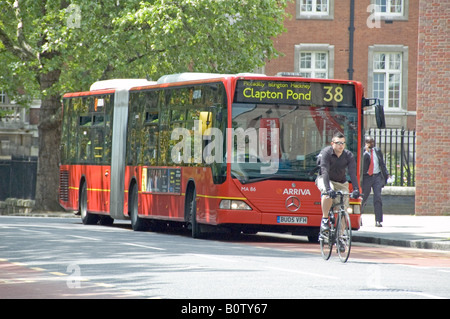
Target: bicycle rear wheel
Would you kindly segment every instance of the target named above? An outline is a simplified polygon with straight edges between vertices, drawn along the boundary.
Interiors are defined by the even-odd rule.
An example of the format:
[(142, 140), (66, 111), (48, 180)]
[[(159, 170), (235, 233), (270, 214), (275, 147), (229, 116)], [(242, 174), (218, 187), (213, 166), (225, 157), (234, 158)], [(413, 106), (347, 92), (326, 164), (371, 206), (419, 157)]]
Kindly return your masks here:
[(340, 212), (339, 217), (337, 232), (337, 249), (340, 260), (344, 263), (348, 260), (350, 254), (352, 237), (351, 229), (351, 225), (350, 218), (347, 212)]

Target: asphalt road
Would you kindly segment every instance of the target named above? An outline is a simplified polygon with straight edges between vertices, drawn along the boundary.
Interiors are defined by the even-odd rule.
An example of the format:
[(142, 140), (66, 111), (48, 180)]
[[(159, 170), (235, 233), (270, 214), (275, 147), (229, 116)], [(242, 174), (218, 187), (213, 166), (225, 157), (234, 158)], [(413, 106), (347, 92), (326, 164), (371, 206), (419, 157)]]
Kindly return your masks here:
[(188, 306), (185, 300), (198, 299), (222, 299), (231, 300), (253, 299), (252, 304), (263, 303), (270, 299), (331, 298), (359, 298), (363, 299), (394, 298), (450, 298), (450, 252), (358, 244), (354, 244), (349, 261), (343, 265), (335, 253), (328, 262), (321, 258), (318, 244), (309, 244), (305, 238), (286, 235), (215, 235), (206, 240), (192, 239), (185, 230), (170, 230), (164, 233), (142, 232), (133, 232), (128, 221), (108, 226), (84, 226), (78, 218), (43, 218), (0, 216), (0, 298), (108, 298), (181, 299), (182, 303), (174, 311), (192, 311), (194, 304)]

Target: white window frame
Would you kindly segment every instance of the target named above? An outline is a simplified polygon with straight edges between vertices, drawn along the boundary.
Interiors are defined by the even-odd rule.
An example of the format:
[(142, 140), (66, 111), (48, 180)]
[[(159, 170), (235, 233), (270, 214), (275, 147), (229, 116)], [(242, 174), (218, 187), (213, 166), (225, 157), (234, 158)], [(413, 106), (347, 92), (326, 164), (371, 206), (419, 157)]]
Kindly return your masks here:
[[(382, 20), (391, 21), (397, 20), (402, 21), (407, 21), (409, 17), (409, 0), (371, 0), (371, 4), (374, 5), (375, 11), (375, 16)], [(391, 9), (393, 5), (397, 5), (395, 4), (400, 2), (399, 6), (401, 7), (401, 12), (392, 12)], [(382, 6), (383, 2), (385, 5), (385, 10), (381, 11), (383, 7)]]
[[(334, 45), (326, 44), (299, 44), (295, 46), (294, 61), (294, 72), (297, 73), (311, 72), (311, 77), (315, 77), (316, 73), (326, 72), (326, 78), (334, 78)], [(316, 62), (317, 54), (326, 54), (326, 69), (321, 68), (316, 66)], [(311, 68), (301, 68), (302, 58), (302, 54), (311, 54)]]
[(0, 91), (0, 104), (6, 104), (7, 102), (7, 96), (5, 91), (1, 90)]
[[(368, 70), (368, 97), (378, 97), (375, 92), (376, 80), (377, 75), (383, 75), (383, 104), (385, 112), (407, 112), (408, 82), (408, 47), (400, 45), (375, 45), (369, 47)], [(399, 80), (398, 97), (398, 106), (391, 103), (395, 100), (392, 96), (392, 81), (390, 81), (390, 77), (397, 77)], [(384, 65), (384, 68), (379, 68), (375, 60), (382, 54), (386, 57)], [(393, 57), (398, 56), (400, 57), (398, 68), (392, 64)]]
[[(334, 0), (296, 0), (296, 19), (313, 19), (334, 20)], [(326, 2), (326, 11), (318, 11), (317, 9), (319, 4)], [(305, 10), (305, 5), (309, 4), (312, 10)]]
[[(313, 78), (328, 78), (328, 51), (304, 51), (300, 53), (300, 63), (299, 70), (300, 76), (304, 77)], [(306, 57), (309, 66), (303, 65)], [(317, 64), (319, 63), (325, 63), (324, 67)], [(321, 59), (324, 55), (325, 59)]]
[[(401, 91), (402, 85), (401, 76), (402, 52), (376, 52), (374, 55), (373, 67), (374, 83), (374, 97), (380, 98), (385, 108), (390, 109), (401, 109), (401, 100), (402, 96)], [(375, 87), (377, 87), (377, 78), (382, 78), (382, 81), (378, 83), (381, 86), (380, 91), (382, 91), (382, 99), (376, 92)], [(385, 61), (381, 61), (382, 58)]]

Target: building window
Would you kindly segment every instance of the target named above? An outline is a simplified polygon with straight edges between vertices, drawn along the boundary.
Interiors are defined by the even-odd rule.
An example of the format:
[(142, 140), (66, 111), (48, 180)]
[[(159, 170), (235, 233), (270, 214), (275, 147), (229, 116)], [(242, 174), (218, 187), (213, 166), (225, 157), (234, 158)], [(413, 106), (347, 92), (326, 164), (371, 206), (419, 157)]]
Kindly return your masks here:
[(334, 19), (334, 0), (296, 0), (296, 11), (297, 19)]
[(375, 97), (380, 99), (382, 105), (388, 108), (400, 108), (401, 88), (401, 53), (375, 53), (373, 61), (374, 75), (373, 90)]
[(315, 78), (328, 78), (328, 52), (300, 52), (300, 65), (299, 72), (302, 77)]
[(300, 73), (301, 76), (311, 78), (334, 78), (334, 46), (327, 44), (300, 44), (295, 46), (294, 72)]
[(301, 12), (303, 12), (313, 14), (319, 14), (317, 15), (324, 14), (328, 14), (328, 0), (301, 0)]
[(409, 10), (409, 0), (371, 0), (371, 2), (374, 6), (375, 14), (379, 17), (384, 20), (408, 20)]
[(0, 91), (0, 104), (6, 104), (6, 92), (5, 92), (1, 90)]
[(396, 111), (407, 110), (407, 85), (408, 71), (407, 67), (408, 59), (408, 47), (398, 46), (391, 46), (371, 46), (369, 49), (369, 72), (368, 87), (371, 97), (378, 98), (386, 111)]

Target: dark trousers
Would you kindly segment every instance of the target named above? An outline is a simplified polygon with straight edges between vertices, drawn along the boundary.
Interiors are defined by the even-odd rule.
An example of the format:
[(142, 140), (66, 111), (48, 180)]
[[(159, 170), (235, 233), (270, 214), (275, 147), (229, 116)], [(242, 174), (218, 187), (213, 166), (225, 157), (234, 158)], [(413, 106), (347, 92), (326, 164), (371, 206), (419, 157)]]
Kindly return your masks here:
[(383, 185), (382, 178), (382, 174), (375, 174), (371, 176), (365, 174), (363, 175), (362, 190), (363, 194), (362, 209), (363, 213), (366, 203), (367, 205), (367, 200), (371, 192), (371, 188), (373, 191), (373, 202), (375, 215), (375, 219), (378, 223), (383, 221), (383, 214), (382, 205), (381, 192)]

